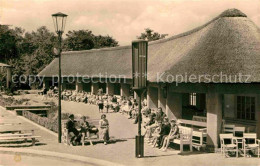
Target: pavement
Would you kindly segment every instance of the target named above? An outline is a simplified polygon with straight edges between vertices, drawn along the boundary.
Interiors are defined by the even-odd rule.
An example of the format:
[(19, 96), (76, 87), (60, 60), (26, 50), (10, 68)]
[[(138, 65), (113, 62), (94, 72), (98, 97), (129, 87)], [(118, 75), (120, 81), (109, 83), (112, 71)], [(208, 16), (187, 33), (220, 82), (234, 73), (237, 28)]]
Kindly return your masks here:
[[(255, 166), (260, 165), (260, 159), (256, 158), (246, 158), (242, 157), (236, 158), (226, 158), (218, 153), (209, 153), (199, 152), (195, 150), (192, 152), (187, 151), (181, 154), (178, 146), (168, 150), (167, 152), (163, 152), (156, 148), (153, 148), (145, 144), (144, 151), (145, 158), (135, 158), (135, 140), (134, 138), (137, 133), (137, 125), (135, 124), (125, 116), (119, 113), (107, 113), (107, 118), (110, 124), (110, 136), (122, 139), (119, 141), (106, 145), (99, 143), (92, 146), (88, 145), (83, 147), (81, 146), (68, 146), (61, 143), (57, 143), (58, 139), (56, 135), (47, 131), (40, 126), (34, 134), (42, 136), (36, 144), (36, 146), (24, 145), (17, 147), (11, 147), (26, 151), (29, 150), (42, 151), (46, 153), (59, 153), (91, 158), (94, 159), (110, 162), (108, 165), (135, 165), (139, 166), (144, 165), (182, 165), (188, 166), (190, 165), (194, 166), (199, 165), (210, 165), (214, 166), (225, 165), (246, 165)], [(75, 114), (79, 114), (88, 116), (92, 119), (100, 119), (101, 113), (98, 112), (97, 106), (82, 103), (62, 101), (62, 112), (67, 112)], [(41, 102), (41, 96), (31, 94), (29, 95), (24, 95), (23, 97), (29, 98), (37, 102)], [(49, 162), (49, 165), (57, 165), (54, 160), (46, 161), (45, 163)], [(9, 157), (13, 160), (13, 156), (9, 154), (3, 154), (5, 159)], [(26, 124), (35, 125), (35, 124), (21, 118)], [(73, 162), (73, 165), (81, 165), (82, 163)], [(27, 156), (26, 160), (30, 161)], [(2, 164), (1, 159), (0, 164)]]

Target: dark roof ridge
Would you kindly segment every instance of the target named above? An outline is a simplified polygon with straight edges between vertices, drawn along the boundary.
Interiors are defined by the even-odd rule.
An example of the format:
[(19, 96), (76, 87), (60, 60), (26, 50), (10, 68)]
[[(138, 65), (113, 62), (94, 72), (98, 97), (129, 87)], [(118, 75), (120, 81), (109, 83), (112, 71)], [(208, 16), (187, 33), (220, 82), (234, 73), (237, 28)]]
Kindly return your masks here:
[[(216, 17), (212, 19), (206, 23), (200, 26), (188, 31), (172, 36), (168, 38), (158, 40), (149, 42), (148, 45), (150, 45), (162, 43), (179, 38), (187, 36), (193, 33), (197, 32), (210, 24), (215, 21), (221, 18), (228, 17), (247, 17), (244, 13), (237, 9), (233, 8), (232, 9), (228, 9), (226, 10)], [(131, 45), (126, 45), (128, 46), (109, 47), (105, 48), (86, 50), (76, 51), (71, 51), (63, 52), (62, 54), (64, 55), (73, 53), (74, 54), (89, 53), (99, 51), (106, 51), (117, 50), (130, 49), (131, 47)]]

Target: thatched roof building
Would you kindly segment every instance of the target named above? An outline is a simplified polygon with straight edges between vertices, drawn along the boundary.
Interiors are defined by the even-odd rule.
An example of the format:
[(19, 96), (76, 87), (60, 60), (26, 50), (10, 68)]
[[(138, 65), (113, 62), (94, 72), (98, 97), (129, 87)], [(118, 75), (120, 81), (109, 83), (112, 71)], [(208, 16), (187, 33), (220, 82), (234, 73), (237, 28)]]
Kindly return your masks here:
[[(260, 29), (243, 13), (236, 9), (231, 9), (225, 11), (217, 17), (210, 21), (204, 25), (187, 32), (166, 39), (150, 42), (148, 48), (148, 81), (156, 83), (158, 74), (161, 75), (162, 81), (167, 81), (168, 76), (184, 75), (188, 77), (194, 75), (198, 78), (201, 75), (208, 75), (212, 76), (218, 74), (237, 75), (240, 73), (244, 75), (251, 75), (248, 81), (253, 82), (260, 82)], [(124, 75), (128, 78), (131, 78), (131, 46), (122, 46), (124, 47), (109, 48), (93, 50), (64, 52), (61, 57), (62, 75), (86, 75), (94, 77), (100, 73), (104, 75)], [(39, 76), (49, 77), (58, 73), (58, 59), (54, 59), (44, 70), (39, 73)], [(219, 76), (214, 81), (220, 82)], [(200, 81), (207, 82), (206, 80), (200, 78)]]

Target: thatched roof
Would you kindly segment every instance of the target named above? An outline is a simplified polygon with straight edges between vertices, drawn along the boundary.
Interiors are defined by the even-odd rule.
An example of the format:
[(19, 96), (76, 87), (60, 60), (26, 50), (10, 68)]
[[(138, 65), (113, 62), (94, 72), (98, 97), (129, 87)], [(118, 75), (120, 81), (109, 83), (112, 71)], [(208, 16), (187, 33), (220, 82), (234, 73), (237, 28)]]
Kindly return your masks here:
[[(218, 74), (237, 75), (240, 73), (244, 75), (251, 75), (248, 81), (255, 82), (260, 82), (260, 29), (243, 13), (236, 9), (229, 9), (204, 25), (187, 32), (169, 38), (156, 41), (149, 43), (148, 50), (148, 81), (153, 82), (157, 82), (157, 76), (161, 74), (160, 81), (165, 81), (172, 76), (181, 75), (185, 77), (193, 76), (198, 77), (205, 74), (212, 76)], [(62, 75), (85, 75), (92, 76), (100, 73), (110, 75), (124, 75), (128, 78), (131, 78), (131, 46), (122, 46), (124, 47), (109, 48), (94, 50), (80, 51), (64, 52), (62, 55)], [(54, 59), (43, 71), (38, 74), (41, 76), (48, 76), (57, 75), (58, 71), (58, 59)], [(221, 82), (220, 78), (214, 78), (214, 82)], [(206, 79), (200, 78), (201, 82), (209, 82)]]

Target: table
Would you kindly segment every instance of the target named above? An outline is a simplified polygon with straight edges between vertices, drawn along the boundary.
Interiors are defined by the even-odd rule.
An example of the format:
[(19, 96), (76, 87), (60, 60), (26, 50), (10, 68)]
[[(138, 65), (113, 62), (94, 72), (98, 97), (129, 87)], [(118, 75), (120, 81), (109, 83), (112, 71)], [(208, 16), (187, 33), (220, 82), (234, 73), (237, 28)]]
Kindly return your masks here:
[(8, 119), (10, 118), (6, 119), (7, 118), (3, 119), (0, 119), (0, 125), (11, 124), (22, 124), (22, 121), (21, 120), (17, 118), (13, 119)]
[(242, 149), (243, 149), (244, 145), (243, 144), (243, 140), (244, 138), (243, 137), (239, 137), (233, 136), (232, 139), (237, 141), (236, 142), (236, 143), (238, 147), (238, 152), (242, 155), (244, 156), (244, 153)]

